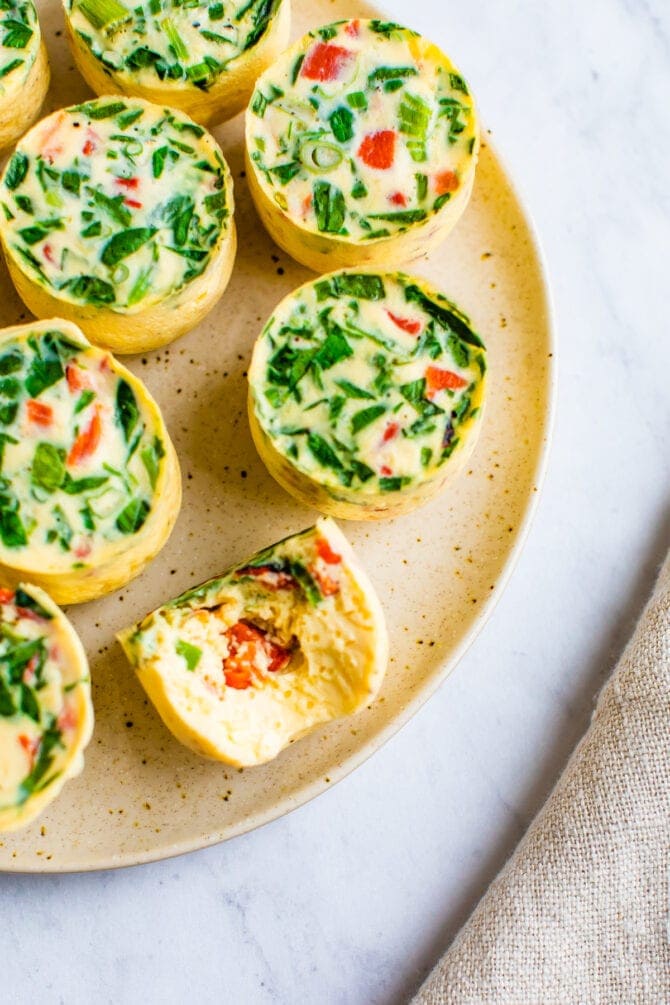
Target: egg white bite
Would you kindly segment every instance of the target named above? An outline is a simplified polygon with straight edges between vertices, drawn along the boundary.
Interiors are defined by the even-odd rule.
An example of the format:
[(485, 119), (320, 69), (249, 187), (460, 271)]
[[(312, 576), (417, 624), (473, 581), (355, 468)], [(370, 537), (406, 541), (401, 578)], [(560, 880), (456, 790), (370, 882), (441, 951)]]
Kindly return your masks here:
[(181, 110), (203, 125), (214, 126), (233, 117), (245, 107), (252, 93), (255, 80), (287, 45), (290, 26), (290, 0), (191, 0), (187, 3), (174, 3), (169, 0), (152, 0), (134, 5), (115, 0), (63, 0), (69, 41), (77, 67), (93, 91), (99, 95), (117, 93), (136, 96)]
[(466, 207), (472, 187), (479, 148), (479, 126), (475, 105), (466, 82), (443, 52), (415, 32), (388, 22), (355, 19), (343, 21), (312, 31), (290, 48), (260, 77), (246, 115), (247, 177), (257, 210), (272, 239), (299, 262), (319, 272), (360, 265), (397, 266), (424, 255), (445, 238)]
[(90, 340), (117, 353), (135, 353), (159, 347), (192, 329), (220, 299), (230, 277), (236, 250), (232, 182), (229, 169), (215, 140), (200, 126), (181, 113), (137, 99), (106, 98), (59, 110), (35, 125), (20, 141), (0, 180), (0, 237), (12, 280), (25, 304), (38, 317), (62, 316), (78, 324)]
[(93, 599), (121, 586), (137, 575), (166, 542), (176, 519), (182, 496), (178, 461), (157, 405), (142, 383), (107, 352), (91, 346), (76, 326), (58, 318), (0, 330), (0, 584), (12, 588), (26, 578), (47, 590), (57, 603), (75, 603)]
[(15, 830), (28, 824), (58, 795), (67, 779), (79, 774), (83, 767), (83, 751), (89, 741), (93, 727), (93, 709), (91, 704), (89, 670), (86, 656), (80, 641), (69, 621), (45, 592), (32, 584), (23, 583), (15, 590), (0, 588), (0, 832)]
[(357, 712), (372, 701), (382, 683), (388, 656), (388, 642), (382, 609), (376, 594), (342, 532), (327, 518), (301, 534), (291, 536), (208, 582), (181, 595), (118, 637), (142, 684), (167, 727), (182, 743), (203, 756), (244, 767), (261, 764), (275, 758), (282, 749), (320, 724)]
[(249, 419), (256, 448), (272, 476), (298, 500), (333, 516), (357, 520), (377, 520), (406, 513), (434, 497), (461, 468), (473, 450), (479, 430), (485, 390), (486, 361), (484, 343), (465, 314), (424, 280), (401, 273), (366, 272), (338, 271), (304, 285), (281, 301), (255, 343), (249, 374)]
[(11, 146), (25, 132), (38, 116), (49, 86), (50, 76), (48, 57), (34, 3), (30, 0), (3, 0), (0, 16), (0, 153)]

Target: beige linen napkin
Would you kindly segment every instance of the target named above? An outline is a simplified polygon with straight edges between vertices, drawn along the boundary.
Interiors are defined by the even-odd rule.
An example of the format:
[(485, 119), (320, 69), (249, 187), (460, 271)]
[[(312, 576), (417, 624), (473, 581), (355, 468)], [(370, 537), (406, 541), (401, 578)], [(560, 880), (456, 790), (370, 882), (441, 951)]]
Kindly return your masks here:
[(576, 749), (554, 791), (512, 857), (415, 998), (414, 1005), (568, 1005), (667, 1005), (670, 1001), (669, 893), (670, 887), (670, 556), (665, 562), (652, 597), (614, 673), (600, 695), (589, 730)]

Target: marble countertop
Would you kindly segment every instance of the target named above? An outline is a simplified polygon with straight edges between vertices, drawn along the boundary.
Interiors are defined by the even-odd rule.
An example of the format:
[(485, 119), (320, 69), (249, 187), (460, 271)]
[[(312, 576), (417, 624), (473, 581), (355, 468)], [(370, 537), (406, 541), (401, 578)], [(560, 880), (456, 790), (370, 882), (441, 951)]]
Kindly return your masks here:
[[(670, 216), (668, 103), (670, 99), (670, 12), (663, 0), (568, 1), (560, 5), (472, 0), (457, 10), (439, 0), (415, 0), (411, 21), (454, 56), (478, 96), (481, 111), (534, 217), (550, 266), (559, 332), (560, 380), (555, 437), (543, 496), (524, 554), (492, 618), (453, 675), (415, 718), (364, 766), (320, 798), (282, 820), (221, 846), (166, 862), (114, 873), (43, 877), (0, 876), (3, 920), (3, 983), (13, 1002), (213, 1003), (307, 1005), (392, 1005), (405, 1001), (467, 916), (525, 830), (589, 721), (595, 695), (631, 631), (670, 539), (670, 402), (666, 293)], [(385, 0), (389, 15), (408, 19), (400, 0)]]

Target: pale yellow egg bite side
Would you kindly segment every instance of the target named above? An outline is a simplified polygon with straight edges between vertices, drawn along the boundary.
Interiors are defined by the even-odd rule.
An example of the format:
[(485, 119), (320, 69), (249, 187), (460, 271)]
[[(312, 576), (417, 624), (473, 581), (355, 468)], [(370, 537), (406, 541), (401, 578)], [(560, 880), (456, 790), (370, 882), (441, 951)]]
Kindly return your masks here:
[(91, 346), (76, 326), (60, 319), (51, 319), (0, 330), (0, 585), (13, 588), (25, 578), (47, 590), (57, 603), (68, 604), (91, 600), (119, 588), (140, 573), (166, 542), (176, 521), (181, 501), (181, 477), (177, 457), (158, 406), (141, 381), (104, 350)]
[(66, 781), (80, 773), (84, 764), (83, 752), (91, 737), (93, 722), (88, 661), (79, 638), (67, 618), (44, 591), (32, 584), (21, 583), (16, 590), (0, 589), (0, 832), (16, 830), (27, 825), (57, 797)]
[(290, 0), (201, 0), (178, 5), (162, 0), (152, 0), (139, 4), (125, 4), (117, 0), (63, 0), (68, 39), (77, 68), (95, 94), (125, 94), (179, 109), (201, 124), (212, 127), (237, 115), (248, 103), (257, 77), (268, 67), (287, 45), (290, 31)]
[(274, 241), (300, 263), (318, 272), (367, 265), (390, 268), (424, 256), (447, 236), (465, 209), (472, 190), (479, 149), (479, 124), (475, 103), (463, 76), (439, 48), (410, 29), (388, 22), (355, 18), (312, 30), (282, 54), (260, 77), (246, 113), (246, 154), (249, 188), (261, 219)]
[(0, 238), (12, 281), (25, 304), (38, 317), (60, 316), (77, 323), (92, 342), (116, 353), (140, 353), (165, 345), (194, 328), (221, 298), (230, 277), (236, 252), (232, 175), (217, 143), (205, 129), (180, 112), (139, 99), (107, 97), (58, 110), (35, 125), (19, 142), (0, 179)]
[(5, 0), (0, 16), (0, 152), (4, 152), (30, 127), (37, 117), (44, 101), (50, 83), (50, 71), (47, 53), (34, 3), (30, 0)]
[(165, 724), (180, 741), (200, 755), (240, 767), (260, 765), (276, 757), (285, 747), (323, 723), (358, 712), (373, 701), (381, 685), (388, 658), (388, 642), (382, 608), (372, 586), (343, 534), (331, 520), (322, 519), (311, 529), (288, 538), (150, 614), (141, 623), (120, 634), (119, 639), (142, 684)]

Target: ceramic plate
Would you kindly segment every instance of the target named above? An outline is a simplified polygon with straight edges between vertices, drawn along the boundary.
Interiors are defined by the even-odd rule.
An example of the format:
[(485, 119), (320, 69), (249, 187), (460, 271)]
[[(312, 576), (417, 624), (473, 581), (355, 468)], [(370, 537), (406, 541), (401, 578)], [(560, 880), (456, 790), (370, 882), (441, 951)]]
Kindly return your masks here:
[[(96, 724), (83, 773), (33, 825), (0, 841), (0, 869), (18, 871), (70, 871), (115, 867), (158, 859), (219, 842), (276, 818), (327, 789), (373, 753), (420, 707), (454, 667), (490, 613), (520, 549), (537, 496), (550, 426), (553, 380), (551, 320), (546, 278), (528, 219), (485, 133), (473, 198), (457, 229), (437, 252), (413, 266), (468, 312), (489, 347), (489, 396), (481, 435), (469, 468), (440, 498), (408, 517), (374, 525), (342, 523), (380, 592), (390, 631), (392, 659), (380, 697), (362, 714), (321, 729), (288, 749), (271, 765), (240, 771), (200, 759), (175, 741), (149, 704), (115, 641), (115, 632), (173, 596), (270, 543), (313, 523), (316, 513), (298, 505), (273, 482), (254, 452), (245, 415), (245, 372), (254, 338), (280, 298), (312, 275), (271, 245), (250, 204), (243, 171), (242, 116), (215, 131), (234, 174), (240, 247), (232, 280), (219, 306), (196, 330), (166, 349), (129, 360), (130, 368), (144, 379), (162, 407), (181, 460), (185, 492), (182, 511), (170, 542), (148, 570), (121, 592), (69, 611), (91, 660)], [(89, 97), (66, 48), (59, 0), (44, 0), (38, 7), (51, 56), (53, 81), (45, 112)], [(372, 10), (356, 0), (296, 0), (293, 35), (338, 18), (370, 15)], [(3, 326), (28, 319), (2, 267), (0, 287)]]

